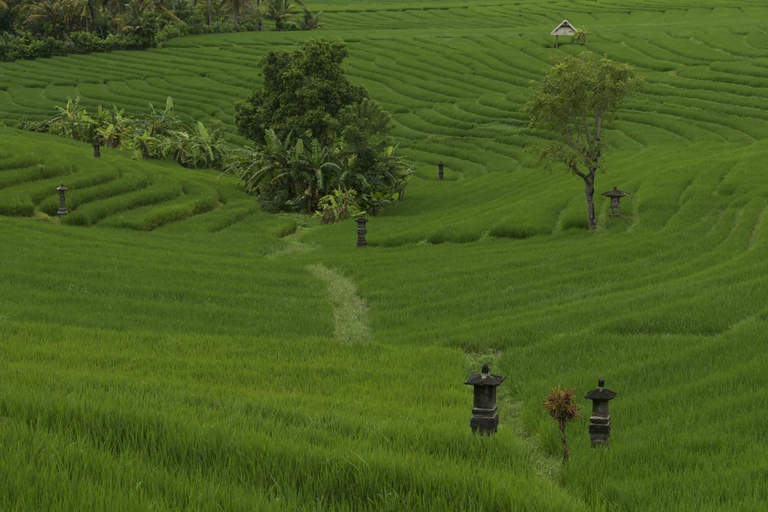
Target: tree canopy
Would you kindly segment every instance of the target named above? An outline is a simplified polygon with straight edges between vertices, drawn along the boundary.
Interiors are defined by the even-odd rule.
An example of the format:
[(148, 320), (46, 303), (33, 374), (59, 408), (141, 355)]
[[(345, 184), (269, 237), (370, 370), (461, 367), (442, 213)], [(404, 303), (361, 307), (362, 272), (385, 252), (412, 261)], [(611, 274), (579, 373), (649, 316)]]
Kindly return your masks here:
[(300, 135), (306, 132), (324, 144), (330, 144), (340, 127), (337, 117), (344, 107), (360, 103), (369, 96), (362, 86), (351, 83), (344, 75), (341, 63), (348, 53), (344, 42), (329, 42), (320, 39), (307, 42), (295, 52), (271, 51), (260, 62), (263, 75), (263, 86), (244, 101), (236, 105), (235, 121), (241, 134), (259, 143), (264, 143), (266, 130), (272, 128), (280, 139), (292, 131)]
[(595, 59), (588, 52), (566, 57), (552, 67), (541, 82), (536, 84), (530, 97), (523, 110), (530, 118), (530, 126), (557, 133), (560, 138), (545, 145), (529, 146), (530, 150), (545, 158), (563, 163), (566, 169), (584, 180), (589, 229), (595, 229), (596, 225), (593, 200), (595, 175), (600, 168), (604, 145), (603, 128), (610, 115), (629, 97), (640, 89), (644, 81), (630, 65), (613, 63), (609, 58)]

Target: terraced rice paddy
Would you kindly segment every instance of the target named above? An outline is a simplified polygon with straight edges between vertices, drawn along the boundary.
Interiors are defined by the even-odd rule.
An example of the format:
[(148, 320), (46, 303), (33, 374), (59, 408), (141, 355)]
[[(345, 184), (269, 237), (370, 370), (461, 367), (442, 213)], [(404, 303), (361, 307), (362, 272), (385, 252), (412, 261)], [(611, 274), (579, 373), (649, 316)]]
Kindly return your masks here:
[[(764, 510), (768, 499), (768, 393), (764, 376), (768, 363), (768, 234), (765, 219), (768, 208), (768, 35), (762, 23), (768, 14), (763, 2), (632, 2), (463, 2), (324, 4), (325, 38), (348, 41), (347, 72), (393, 115), (395, 137), (418, 168), (403, 200), (368, 222), (370, 247), (357, 250), (353, 222), (321, 227), (304, 217), (264, 215), (231, 178), (163, 163), (138, 161), (109, 149), (95, 161), (88, 145), (0, 128), (0, 437), (0, 510)], [(171, 95), (182, 117), (223, 123), (233, 144), (242, 143), (232, 124), (233, 103), (259, 82), (256, 63), (268, 49), (292, 47), (315, 33), (252, 33), (182, 38), (154, 51), (77, 56), (0, 65), (0, 119), (10, 126), (19, 119), (44, 119), (69, 98), (141, 111)], [(587, 233), (580, 181), (559, 171), (538, 170), (522, 147), (547, 135), (529, 131), (519, 111), (531, 81), (541, 77), (555, 51), (548, 33), (563, 17), (593, 32), (587, 49), (634, 65), (649, 83), (643, 93), (627, 105), (607, 135), (611, 146), (598, 190), (628, 189), (621, 219), (608, 217), (607, 200), (598, 200), (599, 231)], [(540, 407), (550, 386), (572, 385), (582, 397), (602, 376), (619, 395), (612, 404), (613, 435), (610, 450), (591, 450), (585, 418), (569, 427), (573, 458), (561, 468), (557, 428)], [(483, 362), (503, 376), (500, 433), (492, 439), (475, 439), (468, 429), (472, 395), (462, 381)], [(56, 222), (56, 185), (68, 185), (71, 214)], [(437, 181), (436, 162), (446, 162), (446, 181)], [(559, 53), (581, 50), (564, 44)]]

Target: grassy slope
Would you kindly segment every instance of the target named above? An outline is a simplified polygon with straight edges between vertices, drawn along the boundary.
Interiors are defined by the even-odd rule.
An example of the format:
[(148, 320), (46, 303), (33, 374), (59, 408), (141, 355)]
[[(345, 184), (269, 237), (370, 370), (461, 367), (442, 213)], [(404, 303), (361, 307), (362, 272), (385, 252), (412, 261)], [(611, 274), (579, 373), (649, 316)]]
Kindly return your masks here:
[[(366, 5), (328, 4), (324, 36), (350, 41), (349, 72), (394, 114), (400, 146), (420, 165), (404, 201), (368, 223), (372, 248), (356, 250), (352, 224), (317, 227), (280, 239), (297, 220), (257, 213), (232, 181), (163, 164), (136, 162), (114, 151), (93, 162), (86, 146), (37, 135), (0, 130), (0, 206), (5, 214), (54, 213), (54, 185), (66, 178), (77, 207), (65, 223), (95, 224), (95, 230), (0, 216), (4, 241), (0, 304), (0, 437), (5, 447), (3, 508), (128, 508), (271, 509), (283, 507), (478, 509), (759, 510), (766, 501), (765, 389), (759, 376), (766, 370), (766, 202), (768, 187), (760, 171), (768, 153), (765, 117), (768, 38), (758, 22), (767, 12), (758, 2), (721, 3), (714, 9), (656, 2), (540, 4), (430, 3), (418, 11), (396, 2)], [(119, 53), (1, 65), (0, 119), (42, 116), (71, 95), (136, 109), (172, 94), (183, 115), (231, 122), (231, 103), (258, 81), (253, 66), (266, 50), (306, 39), (307, 34), (214, 35), (181, 39), (150, 53)], [(533, 171), (521, 147), (533, 139), (518, 111), (530, 79), (540, 77), (552, 52), (547, 31), (564, 17), (596, 33), (590, 48), (636, 65), (650, 83), (644, 94), (629, 105), (613, 129), (605, 185), (631, 190), (622, 219), (610, 219), (601, 201), (599, 233), (585, 234), (579, 183), (566, 175)], [(571, 431), (573, 461), (561, 472), (542, 453), (556, 456), (559, 442), (554, 426), (540, 411), (540, 400), (555, 383), (590, 390), (599, 376), (620, 394), (613, 404), (614, 440), (610, 451), (591, 451), (583, 419)], [(466, 353), (479, 354), (505, 376), (502, 432), (492, 440), (473, 439), (466, 428), (471, 396), (461, 383), (469, 368)], [(350, 278), (368, 304), (374, 341), (363, 346), (337, 343), (326, 285), (310, 270), (319, 263)], [(434, 163), (447, 162), (447, 181), (436, 181)]]

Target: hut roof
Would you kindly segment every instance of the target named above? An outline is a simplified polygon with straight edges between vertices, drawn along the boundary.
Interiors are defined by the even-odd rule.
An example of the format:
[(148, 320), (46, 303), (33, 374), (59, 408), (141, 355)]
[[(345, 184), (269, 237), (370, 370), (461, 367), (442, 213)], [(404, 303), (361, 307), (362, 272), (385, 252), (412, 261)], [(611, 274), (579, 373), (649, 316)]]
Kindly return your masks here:
[(613, 189), (609, 191), (602, 194), (601, 193), (602, 196), (611, 197), (622, 197), (630, 195), (629, 193), (618, 189), (615, 186)]
[(559, 36), (560, 35), (565, 35), (570, 36), (575, 34), (577, 30), (568, 20), (563, 20), (551, 33), (551, 35)]

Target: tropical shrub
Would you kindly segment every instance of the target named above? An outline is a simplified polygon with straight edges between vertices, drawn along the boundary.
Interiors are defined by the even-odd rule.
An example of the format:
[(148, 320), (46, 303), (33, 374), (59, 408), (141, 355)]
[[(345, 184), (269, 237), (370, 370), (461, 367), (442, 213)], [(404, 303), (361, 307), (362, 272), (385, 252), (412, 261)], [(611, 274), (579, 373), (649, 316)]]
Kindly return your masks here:
[[(362, 168), (355, 165), (354, 155), (341, 140), (332, 146), (322, 144), (319, 140), (296, 136), (291, 132), (281, 139), (272, 128), (265, 132), (265, 143), (257, 143), (256, 147), (243, 149), (229, 161), (226, 171), (236, 175), (244, 182), (246, 192), (256, 195), (264, 211), (272, 212), (302, 212), (310, 214), (327, 206), (333, 206), (328, 197), (341, 189), (355, 199), (355, 208), (376, 214), (398, 194), (405, 186), (407, 176), (412, 172), (406, 161), (395, 154), (396, 148), (389, 145), (373, 158), (371, 167)], [(321, 198), (326, 198), (325, 203), (321, 204)]]
[(109, 48), (107, 40), (100, 37), (96, 33), (81, 31), (77, 31), (69, 34), (68, 38), (71, 44), (70, 48), (72, 53), (79, 54), (85, 54), (93, 52), (99, 52), (108, 50)]
[(189, 26), (182, 23), (174, 23), (166, 25), (156, 33), (155, 40), (158, 44), (169, 40), (173, 38), (188, 35), (190, 32)]
[(322, 197), (319, 202), (317, 211), (314, 216), (320, 219), (320, 224), (329, 224), (334, 223), (351, 218), (360, 216), (366, 213), (360, 207), (356, 200), (356, 190), (348, 190), (336, 189), (330, 194)]
[(588, 29), (578, 29), (573, 35), (571, 40), (573, 44), (578, 44), (583, 46), (587, 44), (588, 39), (591, 35), (591, 31)]
[(136, 118), (113, 106), (111, 110), (99, 106), (93, 115), (79, 105), (79, 98), (69, 99), (65, 107), (57, 107), (57, 115), (41, 123), (22, 121), (17, 127), (31, 131), (47, 131), (60, 136), (133, 152), (134, 158), (172, 159), (189, 168), (223, 168), (229, 152), (220, 127), (207, 127), (201, 122), (187, 124), (176, 118), (172, 98), (168, 97), (164, 109), (158, 110), (150, 103), (148, 116)]

